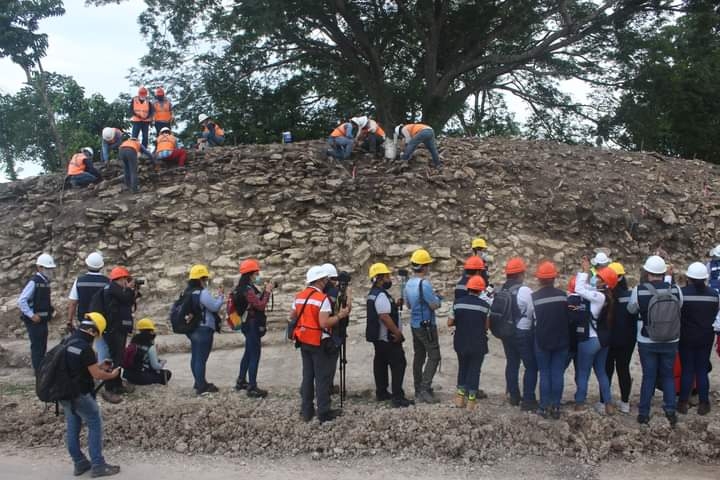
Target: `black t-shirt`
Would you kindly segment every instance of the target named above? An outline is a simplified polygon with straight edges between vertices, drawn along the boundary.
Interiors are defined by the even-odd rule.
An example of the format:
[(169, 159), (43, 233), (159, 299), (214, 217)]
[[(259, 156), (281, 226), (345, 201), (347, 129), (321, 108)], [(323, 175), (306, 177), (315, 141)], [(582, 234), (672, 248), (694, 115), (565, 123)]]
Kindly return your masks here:
[(66, 358), (69, 371), (71, 376), (77, 383), (81, 394), (91, 393), (94, 389), (94, 380), (89, 372), (88, 367), (97, 363), (97, 356), (92, 346), (93, 336), (85, 332), (79, 330), (74, 333), (66, 350)]

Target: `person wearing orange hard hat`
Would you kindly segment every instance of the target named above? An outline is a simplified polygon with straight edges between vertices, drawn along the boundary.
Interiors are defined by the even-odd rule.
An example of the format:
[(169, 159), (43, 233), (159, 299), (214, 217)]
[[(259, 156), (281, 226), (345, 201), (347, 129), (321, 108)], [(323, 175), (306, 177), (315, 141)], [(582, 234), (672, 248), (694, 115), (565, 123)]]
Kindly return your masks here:
[(568, 354), (570, 343), (570, 321), (568, 313), (568, 300), (565, 292), (555, 287), (555, 281), (558, 275), (555, 265), (551, 262), (546, 261), (539, 264), (535, 275), (540, 284), (540, 288), (532, 294), (535, 330), (535, 352), (540, 378), (540, 401), (537, 413), (545, 418), (550, 417), (557, 420), (560, 416), (560, 407), (564, 385), (564, 375), (567, 364)]
[(165, 91), (161, 86), (155, 89), (155, 100), (153, 103), (153, 120), (155, 127), (156, 135), (159, 135), (163, 128), (170, 128), (173, 120), (172, 105), (169, 99), (165, 95)]
[[(246, 390), (248, 398), (264, 398), (268, 392), (257, 387), (257, 375), (261, 353), (261, 338), (266, 334), (266, 317), (265, 310), (272, 293), (274, 285), (272, 281), (264, 281), (260, 273), (260, 263), (254, 259), (247, 259), (240, 262), (239, 271), (241, 276), (236, 287), (230, 295), (236, 311), (240, 316), (239, 328), (245, 337), (245, 350), (241, 361), (239, 374), (235, 387), (236, 391)], [(262, 286), (263, 290), (258, 289)]]
[(138, 90), (138, 94), (131, 99), (130, 106), (131, 123), (132, 127), (131, 134), (131, 138), (138, 138), (139, 134), (142, 133), (142, 145), (147, 149), (149, 138), (149, 127), (154, 115), (154, 110), (152, 102), (148, 99), (148, 91), (146, 87), (142, 86)]
[(479, 275), (483, 277), (483, 280), (486, 280), (486, 287), (487, 285), (487, 281), (483, 274), (485, 270), (485, 262), (481, 257), (474, 255), (467, 258), (463, 266), (464, 273), (456, 285), (454, 293), (454, 300), (456, 301), (468, 294), (466, 284), (469, 278), (475, 275)]

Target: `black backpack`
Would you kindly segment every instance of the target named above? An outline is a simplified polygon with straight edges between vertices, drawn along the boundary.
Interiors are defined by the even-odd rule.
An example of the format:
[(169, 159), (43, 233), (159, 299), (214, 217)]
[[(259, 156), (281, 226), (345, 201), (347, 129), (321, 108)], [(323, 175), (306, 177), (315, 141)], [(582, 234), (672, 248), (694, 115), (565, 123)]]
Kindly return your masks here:
[(522, 285), (516, 284), (506, 289), (504, 288), (494, 294), (493, 301), (491, 306), (489, 315), (490, 319), (490, 329), (493, 335), (499, 339), (506, 339), (514, 336), (516, 325), (516, 313), (517, 293)]
[(193, 332), (199, 325), (203, 318), (204, 311), (200, 304), (199, 299), (200, 289), (195, 290), (186, 289), (172, 305), (169, 318), (172, 329), (174, 333), (183, 334), (188, 334)]
[(70, 338), (65, 338), (57, 345), (47, 352), (42, 361), (36, 377), (36, 393), (39, 399), (44, 402), (58, 402), (62, 400), (70, 400), (75, 398), (80, 395), (80, 390), (76, 381), (72, 376), (67, 364), (66, 354), (68, 347), (77, 348)]

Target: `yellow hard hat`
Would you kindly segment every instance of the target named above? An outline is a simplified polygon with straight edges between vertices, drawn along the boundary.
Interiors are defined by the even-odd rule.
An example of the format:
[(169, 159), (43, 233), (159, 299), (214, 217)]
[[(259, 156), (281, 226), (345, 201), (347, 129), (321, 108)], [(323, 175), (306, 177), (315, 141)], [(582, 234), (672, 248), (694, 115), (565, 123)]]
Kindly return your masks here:
[(391, 272), (387, 266), (383, 263), (376, 263), (371, 265), (369, 269), (369, 278), (372, 279), (379, 275), (384, 274), (390, 274)]
[(137, 322), (136, 327), (139, 330), (155, 330), (155, 325), (153, 321), (151, 319), (147, 318), (143, 318)]
[(199, 279), (210, 276), (209, 272), (206, 266), (201, 264), (198, 264), (191, 267), (189, 274), (189, 279), (194, 280)]
[(487, 244), (485, 240), (482, 238), (475, 238), (472, 242), (471, 249), (476, 249), (480, 248), (485, 249), (487, 248)]
[(607, 266), (611, 269), (619, 276), (620, 275), (625, 275), (625, 271), (624, 267), (621, 263), (617, 262), (612, 262)]
[(105, 318), (101, 313), (97, 312), (90, 312), (85, 314), (85, 318), (86, 320), (81, 323), (86, 323), (88, 320), (92, 322), (98, 331), (100, 336), (103, 334), (107, 326), (107, 322)]
[(432, 263), (434, 261), (427, 250), (423, 249), (417, 249), (412, 255), (410, 260), (412, 264), (420, 265), (424, 265)]

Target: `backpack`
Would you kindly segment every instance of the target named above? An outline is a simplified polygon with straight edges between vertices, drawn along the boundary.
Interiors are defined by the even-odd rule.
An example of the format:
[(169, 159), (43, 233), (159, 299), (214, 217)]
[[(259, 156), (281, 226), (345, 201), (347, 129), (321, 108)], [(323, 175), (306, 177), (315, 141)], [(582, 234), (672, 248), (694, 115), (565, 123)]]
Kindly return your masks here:
[(137, 355), (139, 351), (136, 343), (131, 343), (127, 345), (124, 351), (122, 361), (122, 366), (124, 369), (133, 370), (138, 369), (136, 368), (137, 360)]
[(490, 319), (490, 329), (493, 335), (499, 339), (506, 339), (514, 336), (516, 326), (515, 309), (517, 293), (522, 285), (517, 284), (506, 289), (502, 289), (494, 294), (493, 301), (491, 306), (489, 315)]
[(681, 321), (681, 308), (679, 299), (672, 294), (672, 287), (665, 289), (657, 290), (651, 283), (645, 283), (645, 287), (649, 290), (652, 295), (648, 304), (646, 319), (646, 330), (650, 339), (656, 342), (667, 342), (675, 340), (680, 337)]
[(227, 322), (232, 330), (240, 330), (247, 317), (246, 313), (249, 305), (246, 296), (236, 287), (227, 298), (226, 310), (228, 315)]
[(77, 348), (73, 346), (70, 338), (65, 338), (57, 345), (47, 352), (40, 365), (36, 379), (36, 393), (39, 399), (44, 402), (58, 402), (62, 400), (70, 400), (80, 395), (80, 390), (76, 381), (72, 376), (67, 364), (66, 354), (68, 347)]
[(199, 325), (203, 318), (204, 310), (199, 304), (199, 298), (196, 302), (196, 295), (199, 295), (200, 290), (194, 290), (186, 289), (172, 305), (169, 318), (172, 329), (174, 333), (183, 334), (188, 334), (193, 332)]

